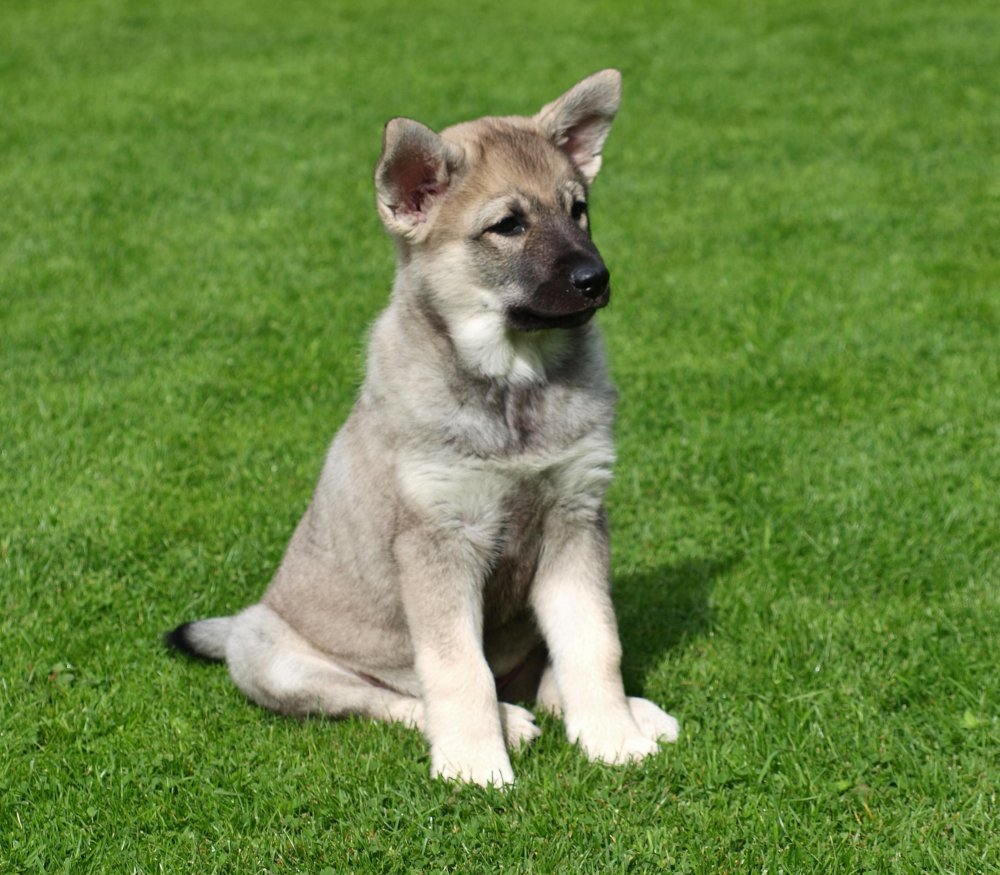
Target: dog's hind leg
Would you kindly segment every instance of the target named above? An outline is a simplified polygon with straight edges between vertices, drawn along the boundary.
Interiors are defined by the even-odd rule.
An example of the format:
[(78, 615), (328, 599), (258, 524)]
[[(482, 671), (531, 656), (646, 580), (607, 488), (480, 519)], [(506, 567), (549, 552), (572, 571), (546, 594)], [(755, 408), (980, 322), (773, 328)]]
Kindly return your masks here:
[(342, 666), (307, 642), (277, 614), (266, 605), (256, 604), (234, 617), (226, 648), (225, 658), (234, 682), (253, 701), (272, 710), (289, 715), (322, 714), (333, 718), (355, 714), (389, 722), (399, 722), (412, 727), (423, 728), (423, 708), (419, 699), (376, 684)]

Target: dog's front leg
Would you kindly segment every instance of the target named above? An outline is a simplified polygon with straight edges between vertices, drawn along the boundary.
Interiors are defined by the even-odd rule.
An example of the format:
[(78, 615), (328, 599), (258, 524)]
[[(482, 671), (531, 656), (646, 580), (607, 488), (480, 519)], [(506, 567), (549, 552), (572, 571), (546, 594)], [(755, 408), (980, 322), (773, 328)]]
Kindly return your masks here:
[[(676, 737), (676, 722), (649, 701), (626, 698), (620, 668), (621, 648), (610, 592), (608, 535), (603, 510), (596, 519), (582, 520), (574, 516), (553, 516), (546, 525), (544, 549), (531, 594), (532, 605), (549, 650), (551, 679), (555, 685), (570, 741), (579, 743), (590, 759), (616, 763), (638, 760), (658, 750), (657, 739), (672, 740)], [(656, 711), (656, 720), (647, 719), (652, 711)]]
[(482, 785), (512, 784), (514, 776), (505, 745), (494, 678), (484, 657), (482, 637), (482, 588), (487, 560), (457, 533), (445, 535), (438, 531), (414, 529), (396, 538), (395, 551), (400, 570), (404, 605), (415, 651), (415, 667), (421, 683), (424, 708), (424, 729), (431, 746), (432, 775), (473, 782)]

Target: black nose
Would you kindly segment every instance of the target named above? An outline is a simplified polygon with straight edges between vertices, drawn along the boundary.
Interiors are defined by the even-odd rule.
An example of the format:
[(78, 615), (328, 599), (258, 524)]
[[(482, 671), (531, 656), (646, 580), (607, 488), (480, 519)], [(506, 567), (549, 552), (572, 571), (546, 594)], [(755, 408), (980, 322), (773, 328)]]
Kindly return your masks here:
[(593, 299), (601, 297), (607, 290), (610, 278), (608, 270), (602, 263), (584, 263), (574, 268), (570, 275), (570, 280), (573, 286), (583, 295), (588, 298)]

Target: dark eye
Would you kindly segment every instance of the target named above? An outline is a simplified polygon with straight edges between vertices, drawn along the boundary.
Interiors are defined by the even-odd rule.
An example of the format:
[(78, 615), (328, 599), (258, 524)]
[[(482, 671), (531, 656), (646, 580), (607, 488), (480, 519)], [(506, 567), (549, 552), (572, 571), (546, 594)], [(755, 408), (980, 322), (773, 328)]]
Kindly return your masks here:
[(587, 214), (587, 205), (585, 201), (578, 200), (573, 203), (571, 210), (572, 218), (576, 221), (578, 221)]
[(522, 221), (518, 216), (511, 214), (493, 225), (486, 228), (486, 232), (504, 236), (515, 236), (525, 232), (525, 227)]

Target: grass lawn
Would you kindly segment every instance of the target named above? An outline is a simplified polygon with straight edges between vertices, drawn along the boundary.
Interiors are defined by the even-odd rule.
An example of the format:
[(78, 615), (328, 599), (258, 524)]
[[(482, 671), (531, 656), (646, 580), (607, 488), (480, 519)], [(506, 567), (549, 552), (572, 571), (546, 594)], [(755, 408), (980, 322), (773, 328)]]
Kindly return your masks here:
[[(0, 14), (0, 872), (27, 872), (987, 872), (1000, 872), (1000, 111), (1000, 16), (989, 0), (557, 3), (127, 2), (6, 0)], [(347, 414), (360, 379), (365, 328), (386, 301), (394, 260), (375, 213), (371, 177), (385, 119), (405, 113), (437, 127), (486, 113), (530, 112), (601, 66), (622, 68), (626, 94), (593, 195), (594, 233), (615, 279), (615, 301), (601, 316), (620, 393), (618, 474), (609, 501), (626, 683), (681, 719), (682, 740), (638, 769), (590, 765), (548, 718), (540, 741), (514, 760), (520, 783), (506, 794), (430, 781), (425, 744), (413, 731), (361, 721), (285, 720), (246, 703), (222, 670), (167, 655), (159, 635), (183, 619), (235, 611), (259, 596), (309, 498), (329, 439)]]

